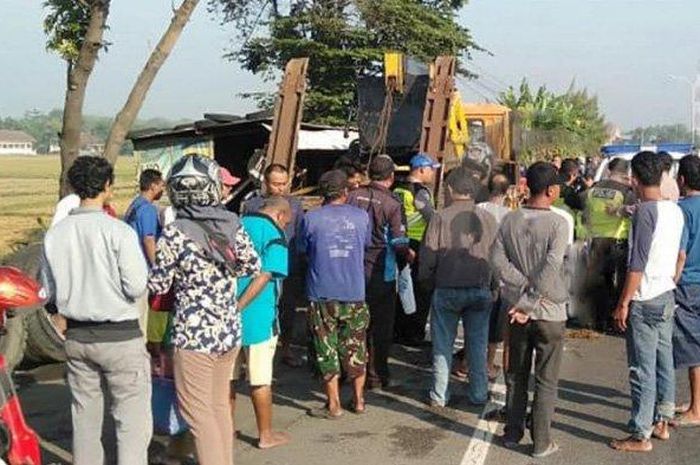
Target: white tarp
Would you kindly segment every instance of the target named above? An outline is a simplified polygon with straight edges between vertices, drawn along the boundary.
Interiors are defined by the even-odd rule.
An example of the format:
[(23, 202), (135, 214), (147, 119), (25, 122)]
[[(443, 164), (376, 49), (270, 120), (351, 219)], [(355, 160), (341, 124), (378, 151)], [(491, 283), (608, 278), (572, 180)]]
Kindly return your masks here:
[[(349, 149), (351, 143), (359, 138), (359, 131), (351, 130), (346, 131), (341, 129), (313, 130), (307, 130), (301, 129), (299, 133), (298, 142), (298, 150), (323, 150), (332, 151), (336, 150), (340, 151)], [(271, 131), (271, 126), (267, 124), (262, 125), (269, 131)]]

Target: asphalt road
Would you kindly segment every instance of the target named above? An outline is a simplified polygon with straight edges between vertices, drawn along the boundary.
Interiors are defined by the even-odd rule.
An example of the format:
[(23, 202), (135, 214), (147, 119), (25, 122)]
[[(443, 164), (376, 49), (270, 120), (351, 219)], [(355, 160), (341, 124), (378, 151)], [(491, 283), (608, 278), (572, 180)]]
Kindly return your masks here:
[[(240, 431), (235, 454), (237, 464), (252, 465), (390, 465), (394, 464), (527, 465), (535, 462), (527, 453), (527, 443), (514, 452), (501, 447), (491, 433), (501, 434), (502, 426), (479, 418), (484, 410), (469, 407), (457, 383), (453, 383), (453, 405), (445, 409), (431, 409), (424, 402), (430, 374), (428, 350), (409, 349), (396, 346), (392, 361), (393, 373), (402, 384), (390, 392), (373, 392), (368, 394), (369, 411), (363, 415), (346, 414), (338, 420), (317, 420), (306, 415), (307, 409), (323, 404), (320, 387), (305, 368), (291, 369), (280, 365), (277, 371), (275, 389), (275, 426), (292, 434), (293, 442), (284, 448), (262, 451), (253, 446), (256, 431), (252, 408), (245, 387), (241, 388), (236, 417), (236, 429)], [(599, 465), (605, 463), (644, 465), (649, 464), (697, 465), (700, 461), (700, 429), (677, 431), (667, 443), (654, 442), (655, 450), (651, 454), (627, 455), (607, 448), (610, 438), (622, 436), (628, 416), (629, 402), (624, 344), (620, 338), (602, 337), (594, 339), (567, 339), (554, 428), (555, 439), (561, 446), (560, 453), (540, 461), (546, 464)], [(63, 366), (55, 365), (19, 375), (20, 393), (28, 422), (41, 435), (44, 446), (44, 464), (70, 464), (70, 445), (71, 429), (68, 391), (63, 381)], [(679, 400), (687, 400), (686, 374), (679, 373)], [(154, 453), (163, 448), (164, 438), (156, 438), (152, 447)], [(107, 434), (108, 451), (112, 443)], [(494, 386), (494, 391), (502, 390), (502, 386)], [(495, 400), (503, 398), (497, 394)]]

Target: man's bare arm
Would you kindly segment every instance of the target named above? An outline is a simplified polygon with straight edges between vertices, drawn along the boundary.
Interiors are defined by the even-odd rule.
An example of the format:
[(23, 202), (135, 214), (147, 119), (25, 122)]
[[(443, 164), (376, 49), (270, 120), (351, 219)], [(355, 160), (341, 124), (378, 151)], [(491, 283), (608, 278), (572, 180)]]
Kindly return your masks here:
[(256, 276), (238, 300), (238, 307), (239, 311), (243, 311), (260, 293), (272, 278), (271, 273), (263, 272)]
[(156, 240), (154, 236), (146, 236), (143, 240), (143, 245), (146, 256), (149, 266), (154, 266), (156, 259), (156, 251), (157, 249), (156, 244)]

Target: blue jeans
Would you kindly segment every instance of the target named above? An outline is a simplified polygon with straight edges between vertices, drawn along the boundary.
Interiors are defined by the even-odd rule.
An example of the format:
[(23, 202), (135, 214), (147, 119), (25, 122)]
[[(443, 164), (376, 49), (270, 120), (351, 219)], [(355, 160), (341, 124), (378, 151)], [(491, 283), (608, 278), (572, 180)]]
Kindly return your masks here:
[(469, 363), (469, 379), (468, 400), (474, 404), (485, 404), (488, 399), (487, 352), (489, 320), (492, 300), (490, 290), (483, 288), (464, 288), (458, 289), (438, 288), (434, 291), (431, 318), (431, 335), (433, 350), (433, 383), (429, 394), (432, 401), (444, 406), (449, 401), (449, 392), (448, 388), (454, 342), (456, 337), (459, 322), (462, 321), (466, 340), (466, 353)]
[(630, 308), (627, 332), (627, 351), (632, 404), (631, 418), (628, 427), (632, 436), (638, 439), (650, 439), (654, 423), (673, 419), (675, 404), (675, 378), (672, 347), (673, 315), (675, 305), (673, 292), (668, 292), (648, 301), (632, 301)]

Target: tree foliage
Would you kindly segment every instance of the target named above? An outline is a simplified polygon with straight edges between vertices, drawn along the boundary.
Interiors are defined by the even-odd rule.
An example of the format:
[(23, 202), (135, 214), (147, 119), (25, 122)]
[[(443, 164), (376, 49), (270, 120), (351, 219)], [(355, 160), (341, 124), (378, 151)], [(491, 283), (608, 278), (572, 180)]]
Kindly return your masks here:
[[(90, 21), (90, 3), (85, 0), (45, 0), (43, 6), (47, 13), (43, 25), (44, 31), (47, 37), (46, 48), (56, 53), (69, 63), (76, 61), (84, 41), (86, 32)], [(101, 46), (106, 49), (109, 43), (104, 41)]]
[(470, 52), (478, 48), (467, 29), (456, 22), (457, 9), (467, 2), (460, 0), (293, 0), (284, 3), (264, 0), (210, 0), (210, 9), (220, 13), (224, 23), (231, 23), (238, 31), (238, 45), (227, 54), (228, 58), (241, 64), (243, 68), (270, 79), (278, 75), (290, 58), (309, 57), (308, 86), (304, 120), (344, 125), (356, 98), (356, 79), (358, 75), (380, 69), (383, 53), (387, 51), (400, 51), (427, 62), (442, 54), (450, 54), (468, 58)]
[[(58, 134), (61, 130), (63, 114), (62, 109), (54, 109), (47, 112), (32, 110), (28, 111), (21, 117), (0, 117), (0, 129), (6, 129), (21, 130), (33, 136), (37, 141), (37, 150), (41, 153), (48, 151), (49, 145), (57, 142)], [(102, 141), (107, 139), (114, 117), (94, 115), (83, 115), (82, 132), (91, 134)], [(134, 124), (133, 129), (158, 128), (171, 128), (177, 125), (189, 122), (189, 120), (183, 119), (173, 120), (165, 118), (138, 119)]]
[(692, 134), (687, 125), (681, 124), (670, 124), (666, 125), (656, 125), (636, 128), (625, 134), (627, 138), (639, 143), (651, 143), (655, 144), (666, 143), (690, 143), (692, 140)]
[(585, 89), (576, 89), (573, 83), (565, 93), (557, 94), (542, 86), (533, 92), (527, 80), (523, 79), (518, 89), (510, 87), (500, 95), (500, 103), (514, 110), (521, 132), (521, 149), (520, 158), (527, 162), (548, 159), (556, 155), (563, 156), (581, 156), (597, 153), (606, 138), (605, 120), (599, 109), (596, 97), (590, 96)]

